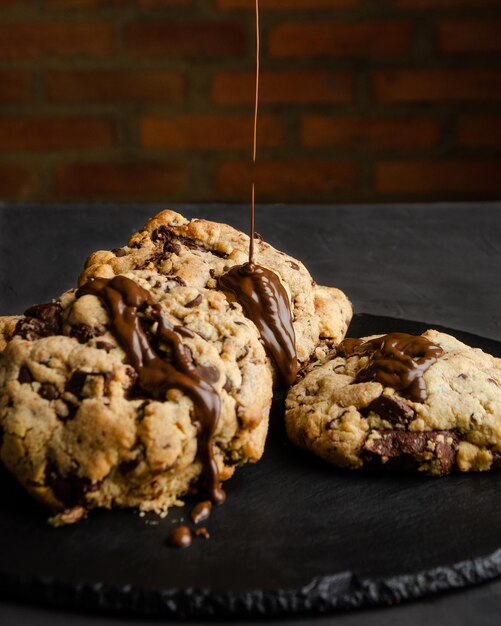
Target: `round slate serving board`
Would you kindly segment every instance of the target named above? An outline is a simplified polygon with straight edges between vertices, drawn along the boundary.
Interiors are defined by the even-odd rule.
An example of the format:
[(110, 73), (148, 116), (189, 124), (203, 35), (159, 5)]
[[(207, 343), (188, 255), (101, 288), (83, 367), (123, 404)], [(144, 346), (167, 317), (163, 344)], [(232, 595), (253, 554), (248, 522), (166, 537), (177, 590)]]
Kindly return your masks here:
[[(211, 540), (196, 539), (189, 550), (175, 550), (164, 545), (170, 529), (189, 513), (189, 508), (173, 510), (165, 520), (152, 516), (141, 518), (132, 511), (99, 511), (75, 526), (55, 530), (46, 524), (47, 511), (29, 499), (4, 471), (0, 477), (0, 594), (6, 598), (84, 609), (179, 617), (212, 616), (281, 615), (394, 603), (487, 580), (501, 574), (501, 506), (501, 471), (483, 474), (457, 475), (436, 479), (420, 476), (342, 471), (328, 465), (308, 453), (295, 449), (286, 439), (283, 426), (283, 398), (277, 397), (272, 411), (270, 434), (262, 462), (242, 469), (227, 484), (228, 502), (215, 510), (207, 524)], [(350, 337), (394, 331), (421, 333), (427, 324), (358, 314), (350, 327)], [(451, 331), (467, 343), (501, 357), (501, 343), (460, 332)]]

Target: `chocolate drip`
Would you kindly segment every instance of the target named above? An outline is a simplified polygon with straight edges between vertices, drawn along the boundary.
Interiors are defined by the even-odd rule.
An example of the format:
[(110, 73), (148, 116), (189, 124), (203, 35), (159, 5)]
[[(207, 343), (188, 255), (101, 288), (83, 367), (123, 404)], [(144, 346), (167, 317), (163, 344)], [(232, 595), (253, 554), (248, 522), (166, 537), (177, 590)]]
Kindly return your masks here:
[[(294, 381), (298, 372), (298, 365), (293, 324), (288, 296), (277, 275), (270, 270), (254, 264), (255, 212), (255, 183), (253, 179), (252, 185), (249, 248), (249, 262), (231, 269), (219, 278), (219, 286), (224, 290), (231, 292), (240, 303), (248, 317), (255, 323), (261, 335), (261, 339), (269, 355), (275, 363), (281, 383), (289, 387)], [(255, 168), (257, 152), (257, 130), (259, 95), (260, 42), (259, 15), (259, 0), (255, 0), (256, 48), (256, 63), (253, 142), (253, 167)]]
[[(160, 306), (154, 303), (151, 294), (133, 281), (123, 276), (118, 276), (110, 280), (97, 279), (81, 287), (77, 292), (77, 298), (89, 294), (99, 297), (109, 312), (112, 328), (116, 338), (126, 353), (130, 362), (138, 374), (138, 384), (143, 390), (156, 399), (164, 399), (167, 391), (174, 388), (179, 389), (191, 398), (194, 404), (199, 443), (199, 451), (203, 466), (204, 487), (213, 503), (222, 503), (225, 499), (225, 493), (220, 484), (217, 466), (213, 451), (213, 438), (220, 414), (220, 397), (211, 384), (204, 377), (204, 369), (195, 366), (190, 348), (182, 343), (182, 336), (192, 336), (190, 331), (182, 327), (170, 325), (161, 312)], [(173, 363), (166, 362), (152, 346), (142, 326), (138, 312), (143, 311), (149, 306), (158, 325), (156, 339), (170, 348)]]
[(212, 505), (211, 501), (204, 501), (199, 503), (192, 509), (191, 514), (191, 518), (193, 523), (197, 524), (209, 518), (211, 513)]
[(399, 391), (406, 397), (416, 402), (424, 402), (428, 395), (423, 375), (443, 354), (442, 348), (421, 336), (416, 336), (404, 333), (392, 333), (363, 343), (348, 339), (341, 343), (338, 350), (348, 356), (355, 354), (363, 355), (370, 354), (370, 360), (367, 367), (359, 371), (356, 381), (375, 381)]
[(294, 382), (298, 369), (298, 365), (295, 344), (295, 337), (288, 295), (276, 274), (269, 269), (256, 265), (248, 263), (233, 267), (219, 278), (219, 284), (222, 289), (231, 292), (242, 306), (246, 314), (256, 325), (260, 333), (264, 346), (275, 364), (281, 381), (284, 385), (289, 386)]

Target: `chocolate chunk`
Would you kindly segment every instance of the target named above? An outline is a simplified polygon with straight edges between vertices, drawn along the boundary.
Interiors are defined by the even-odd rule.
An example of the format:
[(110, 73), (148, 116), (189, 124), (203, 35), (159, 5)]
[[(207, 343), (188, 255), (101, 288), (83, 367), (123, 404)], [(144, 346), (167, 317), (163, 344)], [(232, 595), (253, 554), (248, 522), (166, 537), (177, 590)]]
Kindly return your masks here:
[(122, 248), (114, 248), (116, 249), (112, 249), (112, 253), (117, 257), (121, 257), (126, 256), (127, 252)]
[(67, 507), (72, 507), (76, 505), (81, 504), (85, 501), (85, 493), (92, 489), (92, 484), (90, 480), (86, 478), (81, 478), (74, 474), (69, 474), (66, 476), (60, 476), (55, 465), (50, 465), (47, 471), (47, 476), (46, 481), (48, 485), (52, 490), (57, 499)]
[(95, 337), (100, 336), (104, 333), (97, 328), (84, 324), (77, 324), (71, 328), (70, 332), (70, 336), (76, 338), (82, 345), (88, 342)]
[(220, 372), (216, 367), (212, 366), (197, 366), (197, 371), (201, 377), (207, 382), (211, 384), (215, 383), (219, 380), (220, 376)]
[(192, 308), (197, 306), (202, 302), (203, 298), (202, 294), (198, 294), (196, 297), (185, 305), (188, 308)]
[(187, 284), (181, 277), (172, 275), (174, 276), (169, 276), (168, 280), (176, 283), (181, 286), (186, 286)]
[(99, 374), (104, 377), (103, 378), (104, 388), (103, 390), (105, 395), (108, 395), (110, 389), (110, 385), (115, 376), (113, 371), (109, 371), (111, 372), (106, 372)]
[(18, 321), (14, 334), (18, 335), (27, 340), (32, 341), (45, 337), (62, 334), (62, 308), (59, 302), (36, 305), (29, 308), (25, 311), (25, 317)]
[(76, 405), (67, 401), (65, 401), (65, 405), (67, 409), (67, 414), (66, 416), (58, 415), (58, 418), (62, 421), (67, 422), (65, 421), (70, 421), (74, 419), (78, 411), (78, 405)]
[(371, 402), (371, 403), (364, 411), (365, 415), (370, 412), (374, 412), (382, 418), (393, 423), (404, 424), (411, 422), (415, 415), (415, 411), (402, 400), (395, 396), (382, 395)]
[(124, 462), (120, 464), (120, 471), (126, 474), (131, 472), (135, 470), (138, 466), (141, 463), (146, 459), (145, 455), (143, 451), (139, 451), (135, 458), (129, 461)]
[(105, 350), (108, 354), (114, 347), (112, 343), (104, 341), (97, 341), (95, 345), (96, 348)]
[(241, 353), (239, 354), (237, 358), (237, 362), (241, 361), (243, 359), (248, 355), (250, 350), (248, 346), (246, 344), (242, 349)]
[(371, 437), (365, 444), (363, 452), (364, 460), (369, 463), (381, 463), (382, 467), (392, 470), (414, 471), (421, 463), (430, 461), (430, 455), (435, 462), (441, 475), (449, 474), (454, 467), (459, 439), (457, 435), (450, 431), (437, 431), (411, 432), (400, 430), (384, 430), (377, 431), (378, 437)]
[(19, 371), (18, 380), (21, 383), (30, 383), (34, 380), (30, 370), (26, 365), (22, 365)]
[(13, 335), (17, 335), (31, 342), (50, 335), (47, 331), (46, 325), (41, 321), (35, 318), (23, 318), (18, 321)]
[(216, 274), (216, 271), (215, 270), (211, 268), (209, 271), (209, 273), (211, 278), (215, 278)]
[(297, 271), (300, 270), (300, 266), (296, 263), (292, 261), (288, 261), (289, 264), (291, 268)]
[(77, 397), (80, 398), (87, 379), (88, 373), (81, 371), (75, 371), (67, 382), (65, 387), (65, 391), (71, 393)]
[(47, 400), (53, 400), (58, 398), (59, 394), (57, 388), (54, 384), (50, 383), (42, 383), (39, 392), (38, 392), (41, 397)]
[(230, 393), (232, 391), (233, 387), (233, 385), (231, 381), (227, 376), (224, 384), (223, 387), (223, 389), (228, 393)]

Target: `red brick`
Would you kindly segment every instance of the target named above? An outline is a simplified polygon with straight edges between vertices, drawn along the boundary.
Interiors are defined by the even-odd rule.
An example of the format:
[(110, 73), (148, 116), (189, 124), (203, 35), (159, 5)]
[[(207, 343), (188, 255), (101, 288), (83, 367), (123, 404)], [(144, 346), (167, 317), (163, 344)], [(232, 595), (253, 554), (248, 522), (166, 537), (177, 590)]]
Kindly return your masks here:
[(192, 6), (194, 0), (138, 0), (139, 5), (145, 7), (183, 7)]
[(434, 9), (453, 8), (470, 7), (499, 6), (499, 0), (393, 0), (393, 5), (399, 8), (426, 9)]
[[(260, 0), (260, 9), (265, 11), (270, 10), (297, 10), (312, 9), (349, 8), (359, 6), (359, 0)], [(225, 10), (230, 9), (245, 9), (254, 11), (255, 7), (255, 0), (217, 0), (217, 6), (221, 9)]]
[(115, 50), (115, 34), (113, 25), (101, 22), (93, 21), (63, 22), (42, 22), (0, 23), (0, 59), (13, 59), (84, 55), (100, 56), (112, 54)]
[[(349, 71), (326, 71), (312, 70), (310, 71), (266, 71), (261, 73), (260, 82), (260, 101), (265, 104), (276, 103), (342, 103), (351, 101), (353, 89), (353, 77)], [(254, 86), (255, 76), (253, 72), (218, 73), (213, 82), (212, 89), (212, 96), (215, 103), (222, 104), (246, 104), (254, 102)]]
[(238, 23), (220, 22), (168, 22), (148, 21), (132, 23), (126, 27), (125, 40), (127, 48), (136, 55), (146, 56), (169, 55), (176, 55), (186, 57), (198, 57), (203, 58), (207, 56), (242, 55), (246, 48), (246, 33), (243, 25)]
[(31, 118), (18, 118), (6, 117), (0, 119), (0, 150), (6, 151), (13, 150), (35, 150), (33, 151), (96, 148), (108, 148), (113, 146), (115, 134), (113, 125), (107, 121), (103, 120), (80, 118), (47, 118), (43, 117)]
[(488, 53), (501, 51), (501, 20), (480, 20), (468, 19), (467, 21), (452, 20), (441, 23), (439, 29), (439, 46), (441, 51), (447, 53)]
[(302, 144), (308, 148), (322, 148), (343, 145), (356, 145), (364, 148), (379, 149), (388, 149), (419, 148), (430, 147), (438, 142), (442, 131), (441, 124), (437, 121), (425, 118), (413, 118), (397, 119), (353, 117), (339, 117), (315, 115), (309, 115), (302, 118), (300, 131)]
[(64, 164), (56, 167), (54, 174), (54, 185), (57, 196), (67, 198), (97, 199), (106, 198), (113, 198), (126, 200), (137, 199), (158, 199), (164, 194), (174, 194), (183, 190), (187, 184), (187, 172), (183, 165), (175, 163), (80, 163), (76, 164)]
[(378, 192), (388, 194), (467, 193), (492, 193), (501, 191), (501, 159), (451, 160), (440, 161), (430, 160), (408, 161), (391, 161), (379, 163), (376, 168), (376, 188)]
[(458, 123), (458, 141), (460, 145), (471, 147), (492, 147), (501, 148), (501, 115), (473, 114), (471, 115), (464, 115), (459, 118)]
[[(213, 150), (246, 149), (251, 150), (253, 138), (253, 120), (251, 116), (230, 115), (226, 116), (208, 115), (184, 115), (176, 117), (169, 117), (152, 115), (144, 118), (141, 123), (141, 142), (143, 146), (150, 148), (189, 149), (206, 149)], [(265, 148), (270, 148), (282, 145), (285, 138), (285, 126), (279, 118), (266, 115), (260, 115), (258, 123), (258, 146)]]
[(501, 100), (501, 70), (495, 69), (450, 69), (446, 70), (422, 70), (380, 71), (374, 72), (373, 85), (377, 100), (381, 102), (412, 102), (427, 101), (434, 102), (488, 100)]
[(0, 163), (0, 200), (25, 200), (33, 197), (39, 189), (39, 179), (37, 175), (25, 166), (17, 163)]
[(22, 70), (0, 70), (0, 102), (5, 103), (20, 103), (27, 102), (31, 99), (32, 77), (30, 72)]
[(272, 56), (283, 57), (339, 56), (356, 57), (366, 57), (403, 54), (409, 50), (411, 39), (411, 30), (409, 22), (401, 21), (376, 21), (348, 22), (344, 21), (328, 22), (330, 21), (289, 22), (278, 25), (269, 35), (269, 52)]
[(97, 70), (93, 71), (85, 70), (65, 71), (56, 70), (48, 72), (46, 79), (47, 96), (50, 102), (138, 102), (152, 101), (178, 103), (182, 101), (185, 93), (185, 80), (183, 75), (177, 72), (161, 70)]
[(123, 6), (128, 0), (45, 0), (45, 5), (50, 8), (85, 8), (106, 7), (106, 8), (119, 6)]
[(253, 179), (255, 179), (257, 197), (290, 198), (299, 193), (302, 198), (308, 197), (315, 200), (315, 194), (332, 192), (353, 187), (356, 177), (356, 167), (353, 162), (341, 161), (319, 161), (315, 160), (301, 161), (264, 161), (260, 160), (254, 169), (250, 163), (237, 161), (224, 163), (220, 168), (217, 177), (217, 190), (223, 198), (235, 198), (242, 199), (249, 196)]

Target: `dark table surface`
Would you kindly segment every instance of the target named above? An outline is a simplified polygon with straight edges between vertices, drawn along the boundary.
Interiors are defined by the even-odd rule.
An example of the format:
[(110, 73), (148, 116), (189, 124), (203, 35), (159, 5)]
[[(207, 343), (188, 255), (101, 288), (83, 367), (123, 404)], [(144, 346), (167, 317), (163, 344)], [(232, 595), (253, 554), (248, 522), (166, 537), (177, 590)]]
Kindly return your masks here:
[[(379, 206), (292, 207), (278, 206), (259, 207), (256, 228), (271, 243), (304, 261), (317, 281), (343, 288), (351, 297), (356, 311), (422, 320), (468, 331), (501, 341), (501, 295), (499, 273), (501, 266), (501, 203)], [(57, 295), (74, 284), (84, 258), (91, 250), (117, 247), (160, 206), (65, 205), (56, 207), (38, 206), (0, 206), (0, 314), (19, 313), (29, 305)], [(498, 625), (501, 619), (501, 579), (478, 587), (402, 606), (289, 621), (298, 626), (309, 624), (372, 625), (465, 624)], [(103, 626), (142, 625), (152, 622), (82, 615), (0, 602), (0, 622), (3, 626), (64, 624), (70, 626)], [(182, 212), (188, 216), (198, 216), (226, 222), (246, 230), (247, 212), (242, 206), (184, 206)]]

